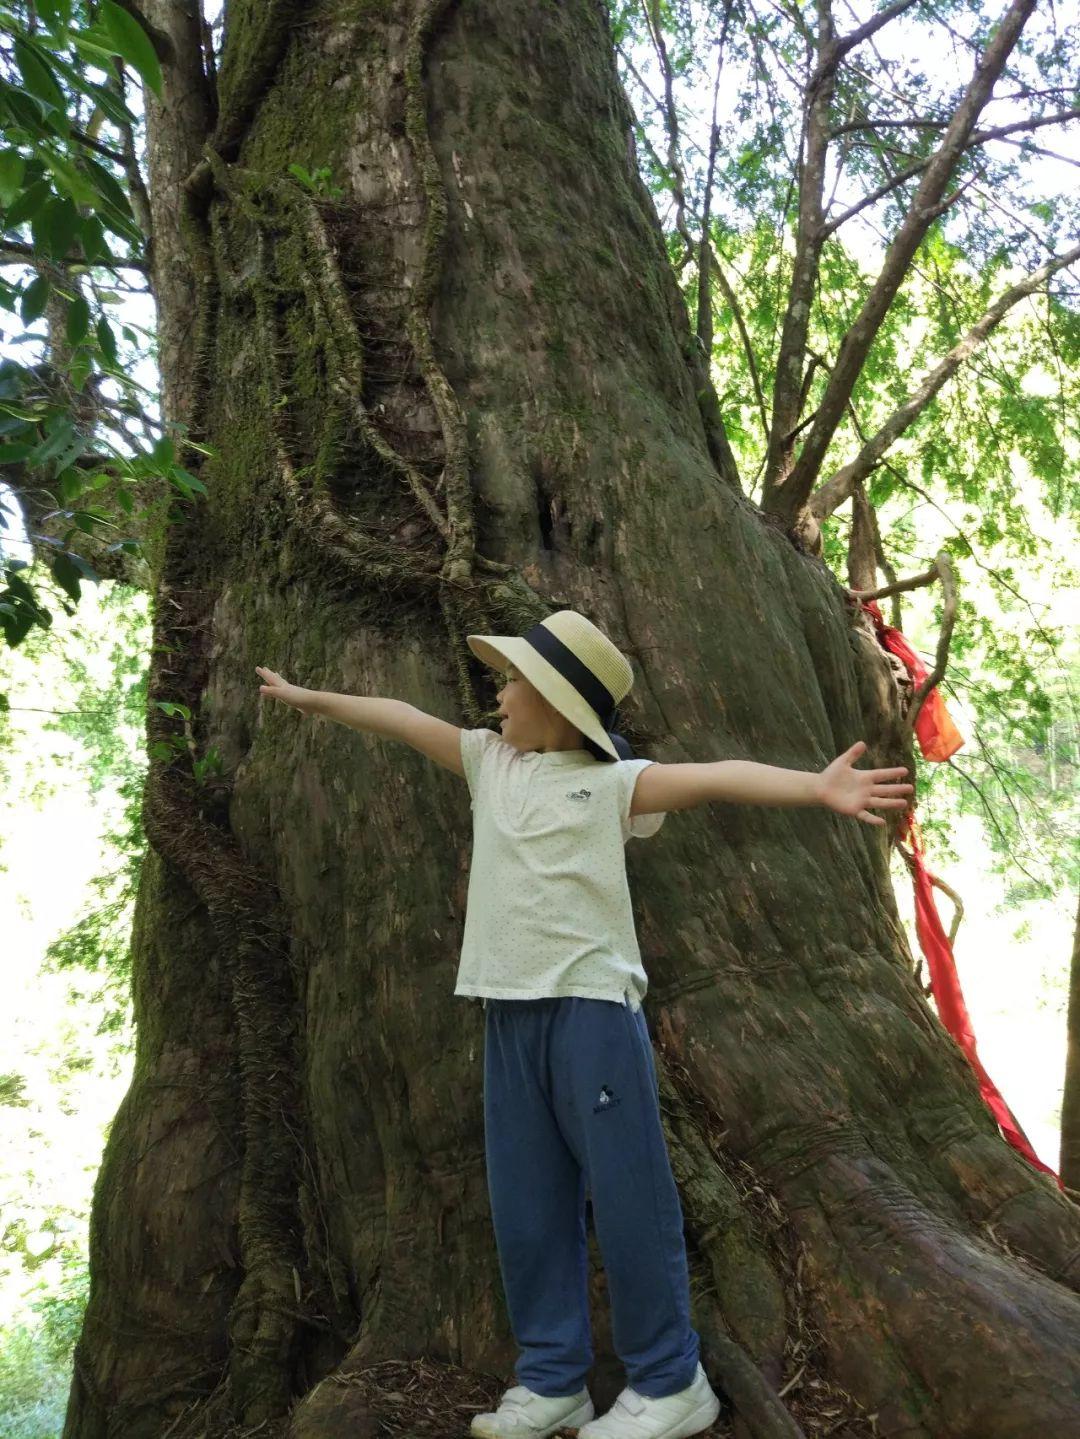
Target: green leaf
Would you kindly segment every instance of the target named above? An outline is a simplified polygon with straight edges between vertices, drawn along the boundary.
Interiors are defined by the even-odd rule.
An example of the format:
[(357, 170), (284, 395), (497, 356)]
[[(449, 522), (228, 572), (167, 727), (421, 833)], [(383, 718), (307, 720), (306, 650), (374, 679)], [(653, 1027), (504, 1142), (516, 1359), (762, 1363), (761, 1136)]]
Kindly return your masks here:
[(163, 435), (155, 441), (151, 451), (152, 459), (155, 465), (167, 467), (175, 463), (175, 448), (172, 437), (168, 435)]
[(104, 29), (89, 29), (81, 33), (72, 34), (70, 38), (73, 47), (99, 69), (112, 73), (114, 69), (113, 58), (116, 51), (110, 35)]
[[(96, 185), (102, 199), (120, 214), (133, 219), (129, 199), (125, 190), (108, 169), (91, 156), (87, 155), (82, 159), (88, 176)], [(95, 203), (95, 209), (100, 207)]]
[(54, 194), (52, 186), (48, 179), (41, 178), (35, 181), (20, 193), (7, 211), (4, 217), (4, 230), (9, 233), (34, 216)]
[(85, 478), (83, 472), (73, 467), (64, 468), (59, 474), (57, 480), (61, 500), (67, 505), (85, 490)]
[(86, 452), (87, 444), (85, 437), (76, 430), (73, 441), (64, 452), (55, 460), (54, 471), (57, 475), (66, 470)]
[(107, 319), (103, 316), (98, 319), (95, 329), (98, 345), (108, 361), (115, 366), (118, 362), (118, 354), (115, 335)]
[(97, 107), (105, 116), (121, 127), (138, 125), (139, 120), (126, 105), (121, 97), (100, 84), (89, 82), (82, 76), (80, 80), (82, 90), (94, 100)]
[(95, 533), (96, 527), (102, 525), (112, 528), (117, 527), (100, 508), (94, 507), (81, 510), (72, 511), (72, 518), (79, 529), (86, 533)]
[(68, 307), (66, 323), (66, 335), (69, 342), (73, 345), (81, 342), (88, 332), (90, 321), (90, 307), (84, 296), (80, 294), (71, 301)]
[(72, 162), (48, 147), (42, 147), (40, 151), (41, 157), (52, 171), (59, 187), (64, 189), (76, 203), (90, 205), (97, 208), (100, 197), (95, 189), (80, 173)]
[(188, 499), (194, 491), (204, 494), (208, 493), (206, 485), (199, 479), (178, 465), (170, 468), (168, 472), (168, 478)]
[(69, 413), (58, 413), (51, 418), (46, 427), (47, 431), (46, 437), (41, 441), (27, 460), (29, 466), (41, 465), (63, 451), (71, 442), (74, 432), (74, 426)]
[(72, 18), (72, 5), (71, 0), (37, 0), (36, 10), (38, 15), (50, 32), (62, 37)]
[(101, 19), (119, 54), (135, 68), (144, 82), (160, 99), (162, 95), (162, 78), (160, 66), (152, 42), (141, 24), (112, 0), (102, 0)]
[(11, 205), (22, 188), (26, 165), (25, 158), (12, 148), (0, 152), (0, 204), (6, 209)]
[(58, 584), (64, 589), (73, 600), (78, 601), (81, 597), (80, 581), (81, 577), (68, 552), (62, 551), (51, 558), (51, 571)]
[(44, 276), (37, 276), (23, 293), (20, 309), (21, 317), (25, 325), (30, 325), (44, 313), (48, 300), (51, 288), (49, 281)]
[(22, 442), (14, 442), (0, 446), (0, 467), (20, 462), (28, 456), (34, 448), (33, 444)]
[(54, 113), (45, 103), (25, 90), (0, 79), (0, 110), (7, 111), (13, 129), (23, 129), (30, 138), (44, 138), (54, 133), (47, 123), (47, 117)]
[(45, 53), (22, 36), (16, 36), (14, 42), (15, 58), (27, 91), (55, 112), (48, 117), (62, 133), (67, 133), (69, 127), (66, 98), (45, 57)]
[(35, 242), (57, 261), (67, 258), (77, 227), (79, 218), (77, 208), (68, 197), (54, 197), (42, 210), (32, 225)]
[(113, 258), (105, 238), (101, 222), (96, 215), (81, 216), (78, 225), (78, 231), (84, 256), (88, 264), (108, 261)]
[(93, 368), (92, 360), (86, 348), (80, 348), (76, 352), (68, 367), (68, 375), (75, 390), (81, 393)]

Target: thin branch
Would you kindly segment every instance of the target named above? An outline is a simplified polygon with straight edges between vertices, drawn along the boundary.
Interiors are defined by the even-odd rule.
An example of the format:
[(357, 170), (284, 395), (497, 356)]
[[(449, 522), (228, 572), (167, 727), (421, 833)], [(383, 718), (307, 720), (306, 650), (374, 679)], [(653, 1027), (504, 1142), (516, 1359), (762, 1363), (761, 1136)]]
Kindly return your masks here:
[(698, 299), (697, 332), (705, 357), (711, 357), (713, 345), (713, 318), (710, 267), (712, 248), (710, 240), (711, 206), (720, 131), (717, 122), (717, 105), (728, 23), (735, 0), (725, 0), (725, 7), (717, 51), (717, 59), (710, 130), (709, 157), (706, 172), (698, 255)]
[[(932, 885), (947, 895), (954, 905), (954, 911), (948, 936), (949, 946), (953, 946), (963, 916), (964, 906), (957, 891), (935, 874), (928, 873), (927, 877)], [(925, 994), (932, 994), (932, 985), (928, 982), (924, 984), (922, 980), (923, 956), (919, 955), (917, 959), (915, 975)], [(913, 855), (901, 845), (897, 845), (898, 850), (912, 875), (916, 874), (916, 863)]]
[(987, 800), (978, 784), (950, 757), (944, 762), (965, 780), (978, 794), (984, 809), (998, 835), (1004, 849), (1022, 873), (1036, 885), (1042, 884), (1038, 877), (1032, 874), (1017, 858), (1015, 846), (1010, 844), (997, 819), (994, 809)]
[(902, 405), (898, 407), (850, 463), (839, 470), (810, 496), (810, 511), (820, 521), (833, 512), (851, 493), (855, 485), (869, 474), (885, 452), (914, 421), (978, 346), (982, 344), (1011, 308), (1038, 289), (1049, 276), (1080, 260), (1080, 244), (1054, 258), (1001, 294), (942, 360), (926, 374)]
[[(0, 247), (0, 264), (13, 264), (30, 265), (39, 258), (38, 251), (31, 245), (15, 241), (5, 241)], [(113, 259), (108, 261), (94, 260), (91, 265), (113, 270), (132, 269), (148, 274), (149, 266), (145, 261)], [(70, 255), (57, 262), (63, 266), (88, 266), (84, 255)]]
[[(825, 225), (824, 234), (828, 236), (854, 216), (924, 171), (935, 157), (929, 156), (918, 160), (863, 197), (855, 204)], [(1018, 122), (972, 133), (960, 153), (965, 152), (991, 140), (1002, 139), (1008, 135), (1023, 131), (1029, 131), (1048, 123), (1061, 123), (1080, 116), (1080, 107), (1057, 116)], [(841, 131), (859, 127), (841, 127)]]
[(904, 580), (892, 583), (880, 589), (868, 591), (849, 589), (848, 594), (862, 601), (876, 600), (893, 595), (914, 590), (936, 582), (942, 577), (936, 560), (927, 571)]
[(836, 45), (841, 57), (874, 34), (913, 5), (916, 0), (894, 0), (894, 3), (876, 14), (869, 20), (848, 35), (837, 38)]
[(676, 207), (675, 226), (687, 247), (688, 254), (693, 255), (696, 247), (686, 223), (685, 179), (679, 152), (679, 128), (674, 97), (674, 81), (659, 15), (659, 0), (642, 0), (642, 8), (658, 59), (664, 86), (663, 115), (668, 138), (668, 170), (672, 177)]
[(873, 341), (919, 247), (934, 219), (964, 188), (941, 200), (961, 153), (1002, 69), (1034, 8), (1036, 0), (1014, 0), (980, 60), (939, 147), (926, 168), (917, 193), (887, 253), (881, 270), (856, 320), (845, 335), (813, 427), (789, 475), (783, 477), (778, 466), (772, 483), (767, 485), (764, 499), (769, 511), (791, 525), (808, 500), (823, 459)]
[(945, 672), (955, 619), (957, 603), (957, 590), (954, 573), (947, 552), (943, 550), (936, 555), (934, 564), (940, 573), (944, 597), (944, 607), (934, 666), (921, 683), (914, 695), (904, 721), (905, 736), (910, 737), (921, 709), (929, 693), (941, 680)]
[(729, 282), (714, 248), (710, 243), (708, 251), (712, 258), (710, 273), (715, 273), (726, 302), (730, 309), (739, 332), (744, 354), (751, 377), (762, 423), (763, 435), (767, 443), (769, 430), (768, 416), (753, 346), (737, 296)]
[[(942, 130), (948, 126), (948, 120), (932, 120), (913, 117), (908, 119), (877, 118), (849, 123), (834, 127), (830, 133), (830, 139), (852, 132), (864, 130), (875, 131), (882, 128), (920, 128)], [(1080, 107), (1074, 107), (1068, 110), (1045, 116), (1034, 117), (973, 135), (971, 143), (980, 143), (988, 139), (998, 138), (1015, 130), (1031, 130), (1052, 124), (1065, 123), (1080, 116)]]
[[(118, 125), (123, 149), (121, 162), (125, 172), (134, 215), (149, 247), (151, 243), (152, 231), (152, 213), (149, 196), (138, 162), (133, 126), (127, 122)], [(113, 73), (108, 80), (109, 87), (114, 90), (123, 102), (124, 98), (123, 76), (119, 73)], [(153, 288), (153, 277), (151, 267), (147, 265), (147, 273)], [(172, 54), (171, 41), (168, 52)]]
[(115, 717), (115, 711), (111, 709), (95, 710), (57, 710), (38, 707), (10, 705), (0, 713), (31, 712), (67, 716), (75, 715), (101, 717)]
[(1018, 599), (1031, 616), (1035, 630), (1058, 664), (1065, 693), (1069, 703), (1071, 719), (1074, 725), (1078, 724), (1077, 706), (1069, 670), (1063, 665), (1054, 642), (1044, 627), (1031, 602), (992, 566), (980, 558), (978, 552), (965, 531), (939, 502), (916, 482), (886, 460), (886, 466), (900, 484), (920, 495), (923, 501), (941, 514), (957, 537), (962, 540), (971, 558), (993, 581)]
[(817, 0), (819, 11), (818, 61), (805, 91), (799, 174), (799, 196), (793, 269), (782, 329), (773, 389), (772, 420), (766, 458), (765, 497), (779, 489), (789, 472), (792, 454), (792, 434), (798, 422), (811, 309), (820, 256), (829, 113), (835, 89), (838, 59), (829, 0)]
[(87, 148), (117, 163), (123, 164), (123, 155), (111, 147), (95, 139), (85, 131), (73, 125), (70, 131), (73, 138)]

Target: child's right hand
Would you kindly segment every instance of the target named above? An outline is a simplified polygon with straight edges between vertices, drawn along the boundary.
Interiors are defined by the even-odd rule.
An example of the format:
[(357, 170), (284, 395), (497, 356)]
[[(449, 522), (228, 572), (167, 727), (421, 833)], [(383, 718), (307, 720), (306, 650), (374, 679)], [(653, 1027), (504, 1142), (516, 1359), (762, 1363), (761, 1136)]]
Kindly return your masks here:
[(255, 666), (256, 672), (262, 676), (265, 682), (260, 687), (260, 694), (279, 700), (305, 713), (310, 712), (310, 706), (314, 691), (290, 684), (278, 674), (264, 667)]

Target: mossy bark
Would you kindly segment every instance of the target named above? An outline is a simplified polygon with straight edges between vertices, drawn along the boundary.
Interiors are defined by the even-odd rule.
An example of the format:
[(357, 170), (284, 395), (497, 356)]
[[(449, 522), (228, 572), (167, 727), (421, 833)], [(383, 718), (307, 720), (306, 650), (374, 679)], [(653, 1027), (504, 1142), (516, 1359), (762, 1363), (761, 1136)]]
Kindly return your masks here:
[[(636, 664), (628, 731), (640, 750), (666, 762), (741, 757), (810, 770), (865, 737), (868, 765), (912, 764), (890, 666), (827, 570), (746, 501), (728, 467), (651, 200), (638, 176), (603, 7), (588, 0), (447, 4), (330, 0), (300, 8), (233, 0), (217, 93), (200, 134), (177, 93), (150, 121), (163, 179), (157, 189), (163, 342), (169, 412), (216, 448), (204, 507), (179, 511), (160, 558), (152, 697), (190, 705), (190, 752), (152, 764), (145, 813), (152, 842), (134, 940), (138, 1053), (133, 1085), (113, 1126), (94, 1201), (92, 1286), (64, 1439), (286, 1432), (309, 1439), (375, 1433), (403, 1401), (397, 1362), (445, 1364), (433, 1422), (418, 1407), (408, 1433), (466, 1433), (468, 1402), (487, 1409), (508, 1381), (515, 1353), (503, 1303), (483, 1165), (481, 1009), (451, 999), (470, 858), (464, 783), (405, 747), (259, 703), (256, 663), (313, 688), (398, 696), (461, 724), (483, 723), (494, 692), (462, 641), (468, 631), (514, 632), (564, 604), (592, 615)], [(731, 1433), (994, 1439), (1080, 1427), (1080, 1210), (1002, 1141), (962, 1057), (920, 992), (891, 891), (888, 830), (814, 811), (715, 806), (673, 815), (658, 838), (628, 851), (668, 1138), (686, 1217), (696, 1323), (709, 1376), (732, 1399)], [(594, 1396), (602, 1407), (620, 1386), (593, 1240)], [(287, 168), (329, 171), (341, 195), (312, 194)], [(196, 783), (190, 757), (220, 754), (222, 784)], [(178, 724), (151, 710), (152, 741)], [(176, 9), (156, 0), (150, 16), (163, 26)]]

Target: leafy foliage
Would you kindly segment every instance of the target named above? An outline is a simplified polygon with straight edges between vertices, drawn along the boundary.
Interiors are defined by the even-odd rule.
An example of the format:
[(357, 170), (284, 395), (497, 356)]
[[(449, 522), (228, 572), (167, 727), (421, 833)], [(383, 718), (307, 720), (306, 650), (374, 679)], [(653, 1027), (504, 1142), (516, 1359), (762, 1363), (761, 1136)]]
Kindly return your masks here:
[[(5, 557), (0, 572), (0, 624), (7, 645), (19, 645), (33, 627), (52, 624), (54, 602), (72, 614), (84, 581), (101, 579), (90, 553), (141, 553), (150, 512), (138, 503), (160, 478), (186, 499), (205, 492), (204, 484), (180, 462), (174, 442), (154, 415), (155, 390), (136, 377), (151, 362), (152, 326), (115, 318), (127, 294), (141, 294), (117, 276), (148, 271), (146, 242), (133, 201), (143, 186), (134, 155), (141, 122), (124, 97), (124, 63), (160, 95), (162, 71), (144, 26), (113, 0), (0, 7), (10, 48), (0, 51), (0, 308), (7, 351), (0, 363), (0, 480), (19, 496), (35, 496), (30, 540), (49, 582), (29, 560)], [(0, 489), (0, 539), (19, 515), (11, 494)], [(100, 549), (87, 552), (82, 535), (100, 540)], [(130, 418), (140, 421), (141, 438), (127, 428)], [(18, 358), (37, 348), (46, 359)]]
[[(1075, 595), (1080, 575), (1070, 556), (1080, 514), (1080, 310), (1072, 267), (1060, 271), (1014, 308), (897, 438), (864, 482), (882, 536), (881, 583), (923, 570), (939, 547), (952, 555), (962, 597), (942, 691), (968, 741), (948, 765), (923, 765), (917, 783), (920, 823), (936, 853), (949, 856), (952, 819), (970, 809), (983, 815), (992, 862), (1016, 877), (1017, 893), (1052, 894), (1077, 883), (1075, 787), (1080, 748), (1076, 693), (1080, 661), (1061, 613), (1033, 594)], [(818, 59), (820, 11), (729, 3), (640, 4), (609, 0), (612, 30), (634, 111), (642, 173), (656, 200), (692, 327), (696, 325), (703, 245), (711, 246), (712, 369), (725, 425), (747, 492), (761, 494), (783, 327), (792, 299), (811, 76)], [(1054, 161), (1075, 131), (1080, 33), (1040, 14), (1031, 20), (976, 128), (1010, 133), (968, 147), (949, 186), (957, 198), (929, 228), (863, 359), (845, 415), (832, 438), (817, 483), (850, 461), (1005, 290), (1080, 234), (1080, 195), (1072, 163)], [(830, 105), (822, 202), (823, 235), (813, 271), (800, 424), (808, 425), (920, 179), (1000, 14), (1000, 6), (917, 4), (844, 54)], [(923, 590), (898, 597), (892, 616), (931, 662), (942, 614), (941, 595)], [(845, 585), (851, 524), (845, 506), (823, 526), (822, 556)], [(881, 6), (836, 12), (837, 32), (854, 31)]]

